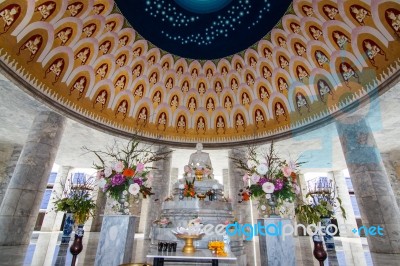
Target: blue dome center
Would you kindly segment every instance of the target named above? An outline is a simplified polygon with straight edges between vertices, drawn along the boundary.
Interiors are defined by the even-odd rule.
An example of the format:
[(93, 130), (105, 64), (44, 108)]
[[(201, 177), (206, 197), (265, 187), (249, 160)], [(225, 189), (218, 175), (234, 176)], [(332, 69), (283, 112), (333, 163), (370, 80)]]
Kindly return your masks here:
[(231, 2), (233, 0), (174, 0), (178, 5), (187, 10), (194, 13), (205, 14), (215, 12), (223, 8)]

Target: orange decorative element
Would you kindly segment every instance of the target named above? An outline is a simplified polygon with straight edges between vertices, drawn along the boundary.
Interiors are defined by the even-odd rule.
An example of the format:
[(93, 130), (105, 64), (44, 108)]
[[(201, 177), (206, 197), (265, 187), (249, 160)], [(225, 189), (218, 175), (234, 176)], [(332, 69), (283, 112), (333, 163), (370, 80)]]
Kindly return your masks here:
[(292, 181), (295, 182), (296, 182), (297, 178), (297, 174), (294, 172), (291, 173)]
[(135, 172), (133, 169), (128, 168), (123, 171), (123, 175), (127, 177), (131, 177), (134, 176)]
[(244, 192), (243, 194), (242, 192), (242, 197), (243, 201), (248, 201), (250, 199), (250, 195), (246, 192)]
[(186, 184), (185, 184), (183, 193), (184, 197), (190, 197), (194, 198), (196, 194), (194, 186), (194, 178), (193, 181), (190, 181), (186, 180)]
[(227, 254), (224, 250), (224, 242), (222, 241), (210, 241), (208, 245), (208, 248), (213, 251), (214, 251), (217, 256), (227, 256)]

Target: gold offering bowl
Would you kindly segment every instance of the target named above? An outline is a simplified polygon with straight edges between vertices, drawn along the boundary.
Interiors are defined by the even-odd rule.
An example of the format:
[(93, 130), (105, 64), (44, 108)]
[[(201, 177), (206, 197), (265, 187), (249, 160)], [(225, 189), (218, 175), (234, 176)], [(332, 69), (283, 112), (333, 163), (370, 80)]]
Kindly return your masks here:
[(183, 253), (193, 254), (196, 250), (193, 244), (193, 240), (196, 240), (201, 238), (204, 234), (196, 235), (180, 234), (176, 234), (176, 237), (184, 240), (185, 242), (185, 244), (182, 250)]
[(196, 171), (195, 169), (195, 174), (197, 182), (198, 181), (202, 181), (203, 177), (203, 170), (199, 169), (197, 169)]
[(198, 195), (197, 193), (197, 197), (200, 201), (204, 201), (204, 200), (206, 197), (206, 195), (201, 193), (199, 193)]

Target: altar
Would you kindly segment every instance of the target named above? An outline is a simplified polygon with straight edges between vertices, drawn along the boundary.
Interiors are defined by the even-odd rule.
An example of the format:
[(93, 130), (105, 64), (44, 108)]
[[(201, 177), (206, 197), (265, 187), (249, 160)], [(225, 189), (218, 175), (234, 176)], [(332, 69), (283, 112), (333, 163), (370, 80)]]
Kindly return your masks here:
[(180, 251), (174, 252), (152, 252), (147, 255), (147, 258), (153, 259), (153, 266), (163, 266), (165, 262), (189, 262), (193, 263), (197, 262), (201, 263), (210, 262), (212, 266), (216, 266), (220, 265), (220, 261), (226, 263), (230, 263), (230, 265), (236, 265), (237, 258), (231, 253), (224, 257), (214, 255), (208, 250), (204, 249), (200, 249), (193, 254), (187, 254)]
[[(213, 178), (211, 161), (208, 154), (201, 151), (202, 147), (199, 143), (196, 147), (197, 151), (190, 156), (189, 163), (185, 167), (184, 176), (172, 186), (172, 196), (162, 203), (159, 217), (159, 221), (168, 221), (168, 225), (153, 223), (151, 230), (151, 242), (150, 251), (147, 256), (149, 258), (154, 258), (154, 265), (162, 265), (162, 261), (167, 260), (183, 261), (182, 259), (194, 258), (194, 260), (207, 260), (215, 265), (223, 265), (246, 265), (246, 254), (244, 253), (243, 236), (235, 236), (229, 237), (225, 232), (226, 225), (234, 222), (233, 207), (231, 202), (224, 198), (223, 192), (224, 186)], [(184, 241), (178, 238), (176, 232), (179, 229), (189, 228), (192, 220), (195, 220), (203, 225), (203, 228), (208, 228), (207, 233), (203, 235), (200, 239), (194, 241), (195, 252), (191, 254), (183, 253), (182, 249), (184, 245)], [(224, 243), (227, 256), (219, 256), (212, 258), (211, 252), (208, 248), (209, 241), (218, 240)], [(177, 242), (177, 249), (176, 253), (163, 254), (157, 251), (157, 246), (159, 242), (169, 242), (172, 241)]]

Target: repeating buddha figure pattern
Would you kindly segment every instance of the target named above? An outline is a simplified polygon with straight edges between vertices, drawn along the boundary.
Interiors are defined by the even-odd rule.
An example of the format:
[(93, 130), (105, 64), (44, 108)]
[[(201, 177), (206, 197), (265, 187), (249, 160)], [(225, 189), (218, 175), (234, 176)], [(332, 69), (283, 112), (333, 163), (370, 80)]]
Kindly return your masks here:
[(248, 141), (254, 139), (267, 139), (276, 134), (289, 134), (292, 130), (334, 115), (340, 108), (362, 98), (371, 90), (379, 90), (379, 85), (399, 68), (400, 50), (394, 48), (400, 45), (400, 3), (388, 0), (376, 1), (372, 4), (353, 0), (347, 1), (327, 1), (311, 0), (295, 1), (275, 28), (256, 44), (242, 52), (229, 57), (212, 60), (195, 60), (178, 57), (153, 46), (128, 25), (112, 0), (79, 0), (71, 2), (65, 0), (43, 1), (29, 1), (14, 3), (6, 0), (0, 4), (0, 34), (2, 38), (1, 58), (4, 63), (19, 70), (21, 76), (45, 97), (56, 100), (65, 108), (73, 111), (78, 116), (104, 124), (110, 129), (125, 133), (141, 131), (144, 138), (161, 138), (177, 143), (194, 143), (196, 139), (206, 143)]

